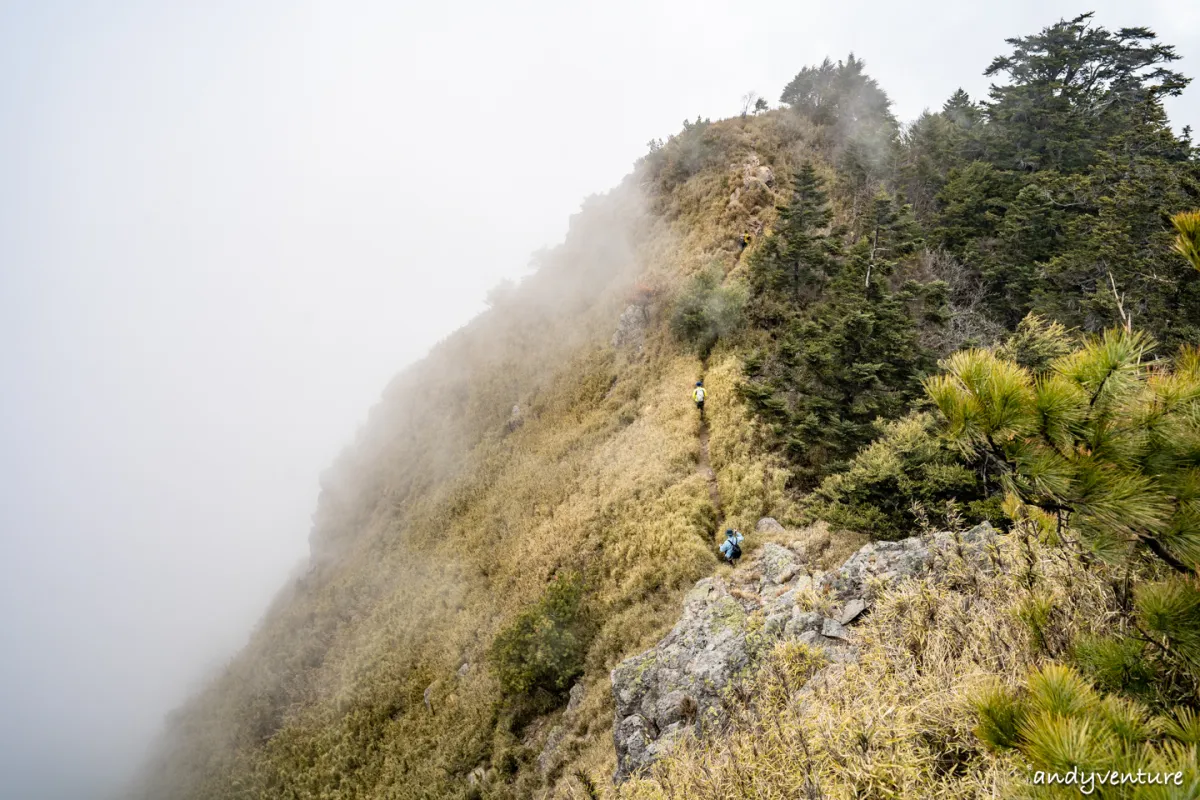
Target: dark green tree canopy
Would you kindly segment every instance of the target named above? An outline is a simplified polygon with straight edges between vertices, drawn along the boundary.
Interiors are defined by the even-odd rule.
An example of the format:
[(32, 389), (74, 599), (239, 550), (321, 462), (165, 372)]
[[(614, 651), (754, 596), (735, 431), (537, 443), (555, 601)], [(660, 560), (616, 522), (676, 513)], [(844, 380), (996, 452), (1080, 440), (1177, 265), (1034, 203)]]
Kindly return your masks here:
[(1007, 75), (1008, 84), (992, 86), (985, 108), (988, 120), (996, 128), (992, 142), (998, 159), (1008, 167), (1023, 169), (1051, 168), (1077, 170), (1093, 162), (1096, 147), (1125, 127), (1143, 105), (1157, 105), (1162, 97), (1178, 95), (1190, 80), (1165, 66), (1180, 58), (1173, 47), (1157, 42), (1155, 33), (1146, 28), (1122, 28), (1114, 32), (1092, 24), (1090, 13), (1049, 26), (1038, 34), (1005, 40), (1013, 49), (1010, 54), (996, 57), (984, 73), (988, 76)]

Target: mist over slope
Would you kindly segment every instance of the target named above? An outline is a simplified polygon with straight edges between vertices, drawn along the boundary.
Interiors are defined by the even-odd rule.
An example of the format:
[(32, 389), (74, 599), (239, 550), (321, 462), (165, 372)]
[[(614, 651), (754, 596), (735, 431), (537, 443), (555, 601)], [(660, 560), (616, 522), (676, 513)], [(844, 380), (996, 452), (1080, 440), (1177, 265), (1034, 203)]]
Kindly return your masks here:
[[(669, 621), (678, 592), (716, 565), (709, 543), (716, 517), (705, 478), (697, 472), (697, 419), (684, 400), (702, 368), (693, 355), (680, 351), (665, 330), (662, 295), (698, 264), (685, 238), (705, 235), (709, 250), (729, 249), (726, 230), (677, 232), (671, 221), (649, 211), (636, 174), (607, 195), (591, 198), (572, 222), (564, 245), (547, 254), (536, 273), (517, 286), (496, 293), (493, 307), (393, 381), (356, 440), (325, 476), (311, 539), (310, 573), (281, 593), (245, 651), (211, 687), (175, 715), (145, 797), (186, 788), (196, 797), (242, 796), (246, 776), (237, 765), (250, 757), (256, 793), (294, 785), (400, 786), (399, 796), (452, 794), (481, 759), (499, 762), (520, 750), (521, 719), (542, 709), (508, 709), (486, 663), (486, 651), (499, 626), (535, 602), (558, 573), (583, 575), (593, 627), (586, 659), (589, 714), (597, 731), (611, 725), (601, 684), (620, 655), (651, 640)], [(782, 483), (765, 459), (740, 452), (743, 421), (731, 407), (713, 416), (713, 463), (721, 483), (729, 482), (725, 513), (744, 526), (771, 504)], [(635, 342), (612, 346), (617, 320), (630, 305), (640, 310)], [(732, 370), (715, 366), (709, 384), (714, 400), (733, 401)], [(608, 756), (605, 736), (589, 737), (583, 761), (602, 765)]]
[[(723, 750), (698, 738), (641, 781), (614, 791), (612, 668), (655, 643), (675, 623), (684, 591), (703, 576), (729, 574), (716, 558), (714, 536), (727, 526), (751, 532), (768, 515), (795, 532), (810, 522), (829, 522), (841, 543), (893, 539), (985, 521), (1026, 536), (1028, 560), (1047, 582), (1010, 585), (980, 571), (952, 602), (981, 603), (1011, 635), (988, 674), (1016, 688), (1026, 669), (1071, 660), (1085, 639), (1117, 635), (1097, 619), (1139, 621), (1132, 601), (1103, 593), (1120, 568), (1151, 585), (1196, 555), (1190, 479), (1171, 477), (1178, 517), (1143, 513), (1104, 480), (1121, 470), (1200, 467), (1193, 423), (1192, 352), (1200, 303), (1200, 271), (1171, 250), (1171, 215), (1200, 204), (1196, 150), (1167, 127), (1160, 99), (1186, 86), (1148, 31), (1109, 33), (1080, 18), (1044, 35), (1095, 31), (1047, 54), (1031, 45), (992, 67), (1010, 78), (984, 105), (958, 92), (939, 111), (900, 128), (884, 91), (857, 58), (806, 67), (784, 91), (785, 108), (713, 122), (698, 119), (652, 150), (617, 189), (586, 202), (565, 239), (524, 282), (495, 292), (492, 307), (394, 380), (356, 440), (323, 478), (307, 574), (282, 590), (246, 648), (214, 683), (175, 714), (135, 796), (193, 798), (682, 796), (746, 786), (738, 761), (793, 698), (788, 676), (810, 676), (819, 654), (791, 647), (770, 654)], [(971, 705), (957, 697), (938, 708), (955, 736), (938, 738), (914, 722), (920, 768), (894, 784), (882, 772), (846, 770), (843, 751), (828, 751), (820, 774), (834, 796), (950, 788), (968, 797), (1018, 773), (1018, 755), (994, 762), (974, 736)], [(918, 599), (935, 611), (935, 584), (884, 597), (862, 637), (871, 679), (843, 685), (910, 704), (920, 681), (887, 695), (917, 650), (885, 650), (896, 641), (938, 641), (939, 664), (956, 677), (983, 648), (981, 628), (920, 628)], [(1048, 431), (1093, 437), (1045, 458), (1118, 453), (1120, 464), (1057, 465), (1051, 479), (1023, 474), (1034, 459), (999, 449), (1037, 434), (1033, 422), (982, 451), (962, 430), (989, 414), (953, 411), (986, 402), (931, 389), (1008, 385), (1038, 413), (1073, 415)], [(1179, 385), (1178, 452), (1131, 455), (1102, 438), (1141, 386)], [(1144, 667), (1148, 689), (1136, 699), (1157, 714), (1186, 703), (1196, 675), (1191, 652)], [(1092, 510), (1096, 495), (1149, 526), (1071, 549), (1102, 525)], [(1132, 40), (1140, 46), (1114, 77), (1076, 87), (1066, 78)], [(1087, 346), (1079, 335), (1116, 326), (1131, 338), (1134, 321), (1160, 337), (1162, 359), (1150, 362), (1151, 340)], [(1036, 397), (1055, 373), (1095, 388), (1086, 409), (1075, 409), (1083, 389)], [(753, 775), (762, 791), (817, 791), (780, 775)], [(690, 387), (702, 377), (709, 392), (704, 421), (689, 403)], [(861, 711), (843, 690), (821, 719)], [(872, 764), (890, 764), (872, 740), (850, 735)], [(1123, 379), (1088, 384), (1100, 357)], [(1120, 642), (1134, 662), (1153, 642)], [(1148, 541), (1161, 547), (1169, 568), (1147, 555)], [(1120, 442), (1158, 440), (1144, 433), (1121, 432)], [(1093, 658), (1091, 678), (1114, 682)], [(1176, 758), (1194, 769), (1195, 747)], [(1028, 591), (1017, 611), (1004, 602)]]

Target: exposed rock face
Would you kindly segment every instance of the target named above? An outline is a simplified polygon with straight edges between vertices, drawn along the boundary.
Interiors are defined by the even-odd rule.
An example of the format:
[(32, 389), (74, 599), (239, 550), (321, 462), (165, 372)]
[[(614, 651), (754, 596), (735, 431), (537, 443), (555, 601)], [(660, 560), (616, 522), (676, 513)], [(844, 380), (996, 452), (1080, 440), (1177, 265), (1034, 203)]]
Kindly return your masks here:
[(763, 580), (770, 583), (779, 584), (785, 583), (794, 576), (799, 565), (799, 559), (793, 551), (772, 542), (768, 542), (762, 547), (759, 562)]
[(928, 540), (916, 537), (894, 542), (875, 542), (863, 547), (838, 570), (822, 577), (819, 587), (822, 592), (845, 601), (856, 599), (868, 601), (873, 597), (872, 582), (890, 583), (903, 578), (921, 575), (928, 569), (935, 555), (942, 555), (961, 546), (963, 556), (975, 561), (983, 560), (987, 544), (994, 540), (995, 532), (990, 524), (984, 523), (956, 537), (953, 533), (945, 532), (935, 534)]
[(524, 424), (524, 414), (519, 404), (514, 404), (511, 410), (509, 419), (506, 424), (506, 431), (510, 433)]
[(631, 304), (624, 310), (619, 319), (617, 328), (611, 340), (611, 345), (618, 348), (625, 347), (630, 347), (640, 352), (643, 346), (645, 330), (648, 322), (648, 312), (644, 307)]
[(736, 185), (728, 200), (728, 204), (735, 207), (739, 206), (746, 211), (751, 211), (773, 204), (776, 198), (772, 188), (775, 184), (775, 174), (769, 166), (762, 164), (758, 154), (749, 154), (743, 162), (729, 165), (734, 182), (740, 178), (740, 185)]
[(542, 775), (547, 775), (561, 760), (560, 750), (576, 720), (577, 710), (584, 697), (585, 691), (583, 684), (578, 682), (572, 686), (569, 695), (569, 701), (562, 718), (549, 732), (537, 760), (537, 766)]
[(702, 730), (704, 720), (716, 714), (720, 692), (735, 673), (749, 663), (746, 647), (745, 607), (730, 594), (722, 578), (707, 578), (698, 582), (685, 599), (683, 617), (671, 632), (654, 648), (619, 665), (611, 675), (617, 715), (614, 736), (618, 757), (617, 781), (623, 780), (634, 771), (649, 765), (678, 734), (689, 727)]
[[(616, 711), (614, 736), (618, 765), (613, 781), (619, 783), (647, 767), (688, 729), (701, 734), (723, 721), (722, 690), (753, 662), (756, 651), (780, 639), (793, 639), (823, 648), (832, 662), (855, 661), (852, 627), (870, 607), (876, 587), (928, 572), (940, 554), (955, 552), (979, 564), (987, 561), (986, 549), (996, 532), (986, 523), (956, 538), (952, 533), (939, 533), (928, 539), (914, 538), (898, 542), (877, 542), (864, 546), (838, 570), (816, 577), (809, 575), (795, 551), (768, 542), (726, 581), (720, 577), (702, 578), (686, 596), (682, 617), (670, 633), (653, 648), (618, 665), (611, 675)], [(796, 605), (797, 592), (810, 588), (835, 599), (833, 618)], [(748, 624), (755, 614), (761, 617), (761, 626)]]

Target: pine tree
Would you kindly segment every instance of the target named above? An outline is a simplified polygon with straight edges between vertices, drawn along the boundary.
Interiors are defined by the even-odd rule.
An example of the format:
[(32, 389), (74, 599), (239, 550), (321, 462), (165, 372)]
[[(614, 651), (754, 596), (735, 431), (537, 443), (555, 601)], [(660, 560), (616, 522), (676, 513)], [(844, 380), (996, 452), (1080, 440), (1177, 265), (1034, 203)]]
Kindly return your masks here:
[[(772, 342), (748, 361), (744, 395), (769, 426), (794, 467), (798, 484), (811, 487), (824, 475), (843, 467), (854, 452), (878, 436), (877, 420), (900, 417), (919, 393), (919, 378), (934, 365), (932, 357), (919, 343), (920, 322), (940, 323), (945, 290), (941, 284), (926, 286), (908, 280), (895, 291), (890, 285), (900, 264), (916, 250), (918, 231), (909, 207), (884, 193), (877, 195), (866, 216), (866, 232), (848, 253), (839, 253), (830, 237), (813, 237), (812, 225), (829, 221), (822, 194), (814, 190), (815, 174), (806, 174), (797, 184), (803, 186), (774, 236), (769, 253), (812, 253), (810, 260), (765, 258), (752, 282), (759, 306), (771, 308), (773, 295), (784, 294), (790, 314), (757, 316), (757, 323), (771, 334)], [(793, 278), (806, 279), (806, 273), (789, 271), (787, 265), (811, 265), (813, 260), (821, 261), (824, 286), (793, 283)], [(806, 291), (815, 301), (801, 306), (795, 291)]]
[(1175, 250), (1187, 260), (1196, 270), (1200, 272), (1200, 211), (1189, 211), (1187, 212), (1180, 212), (1172, 217), (1172, 222), (1177, 232), (1175, 243)]
[(1160, 707), (1195, 700), (1200, 689), (1200, 350), (1185, 347), (1173, 362), (1150, 358), (1153, 341), (1143, 333), (1116, 328), (1053, 360), (1038, 373), (1008, 358), (1019, 355), (1041, 364), (1058, 346), (1020, 347), (1007, 352), (963, 351), (946, 360), (947, 372), (925, 382), (928, 391), (947, 423), (946, 437), (972, 459), (985, 459), (995, 467), (1016, 518), (1040, 515), (1047, 523), (1049, 540), (1077, 545), (1085, 559), (1097, 558), (1122, 567), (1128, 576), (1155, 579), (1116, 592), (1125, 619), (1114, 634), (1081, 638), (1073, 650), (1076, 662), (1106, 689), (1128, 693)]
[(771, 328), (782, 325), (792, 319), (820, 294), (831, 275), (835, 273), (840, 255), (837, 232), (830, 229), (833, 214), (823, 183), (811, 163), (804, 163), (793, 180), (790, 203), (778, 208), (778, 219), (774, 231), (752, 255), (749, 264), (751, 299), (749, 308), (751, 317), (760, 327)]
[(1124, 129), (1142, 106), (1160, 104), (1162, 97), (1178, 95), (1190, 80), (1165, 66), (1179, 58), (1173, 47), (1156, 42), (1156, 35), (1147, 28), (1123, 28), (1114, 32), (1092, 25), (1090, 13), (1054, 24), (1035, 35), (1005, 40), (1013, 49), (1011, 54), (995, 58), (984, 75), (1007, 74), (1010, 84), (992, 86), (985, 112), (993, 135), (989, 138), (994, 160), (1008, 168), (1027, 170), (1039, 169), (1080, 170), (1094, 163), (1099, 146)]
[[(1197, 768), (1196, 745), (1200, 732), (1200, 721), (1192, 709), (1183, 707), (1158, 715), (1139, 703), (1103, 694), (1071, 668), (1051, 662), (1030, 673), (1019, 694), (999, 685), (986, 686), (974, 699), (980, 722), (975, 733), (994, 749), (1017, 749), (1034, 769), (1025, 782), (1023, 796), (1048, 798), (1090, 795), (1101, 798), (1192, 797), (1200, 781), (1200, 772)], [(1156, 776), (1152, 784), (1146, 781), (1133, 785), (1095, 778), (1124, 773), (1141, 775), (1148, 771)], [(1059, 780), (1074, 774), (1076, 783), (1065, 788), (1050, 785), (1046, 774), (1057, 776)], [(1178, 785), (1173, 781), (1175, 772), (1181, 773)]]
[(1173, 366), (1149, 359), (1154, 341), (1142, 333), (1117, 328), (1090, 339), (1082, 348), (1054, 361), (1048, 374), (1036, 379), (1029, 370), (986, 350), (961, 351), (946, 360), (947, 372), (926, 382), (927, 391), (949, 423), (948, 436), (968, 453), (990, 456), (1001, 469), (1005, 488), (1025, 502), (1054, 516), (1061, 531), (1071, 527), (1093, 555), (1116, 561), (1146, 550), (1180, 573), (1194, 574), (1200, 564), (1200, 488), (1196, 478), (1200, 463), (1200, 350), (1184, 348)]

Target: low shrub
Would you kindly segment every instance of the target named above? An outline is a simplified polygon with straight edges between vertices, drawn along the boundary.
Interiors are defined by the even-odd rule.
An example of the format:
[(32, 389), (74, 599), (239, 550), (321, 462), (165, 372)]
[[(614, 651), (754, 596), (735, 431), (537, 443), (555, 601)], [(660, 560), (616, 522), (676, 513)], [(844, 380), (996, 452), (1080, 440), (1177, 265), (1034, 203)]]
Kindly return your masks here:
[(817, 518), (882, 539), (902, 538), (923, 527), (947, 529), (957, 522), (977, 523), (986, 519), (999, 523), (1003, 518), (999, 497), (990, 496), (978, 472), (970, 467), (960, 454), (939, 438), (937, 422), (930, 413), (917, 412), (895, 421), (884, 423), (880, 438), (856, 454), (846, 471), (826, 477), (806, 501), (806, 512), (810, 518)]
[(677, 301), (671, 319), (671, 331), (677, 339), (693, 348), (703, 356), (707, 356), (719, 339), (726, 338), (742, 325), (747, 294), (744, 286), (738, 282), (722, 286), (722, 275), (718, 269), (710, 268), (694, 276)]
[(583, 585), (579, 575), (556, 576), (537, 604), (519, 615), (511, 624), (497, 635), (490, 648), (489, 659), (504, 693), (509, 696), (529, 695), (540, 690), (560, 696), (583, 671), (585, 657), (593, 629), (582, 609)]

